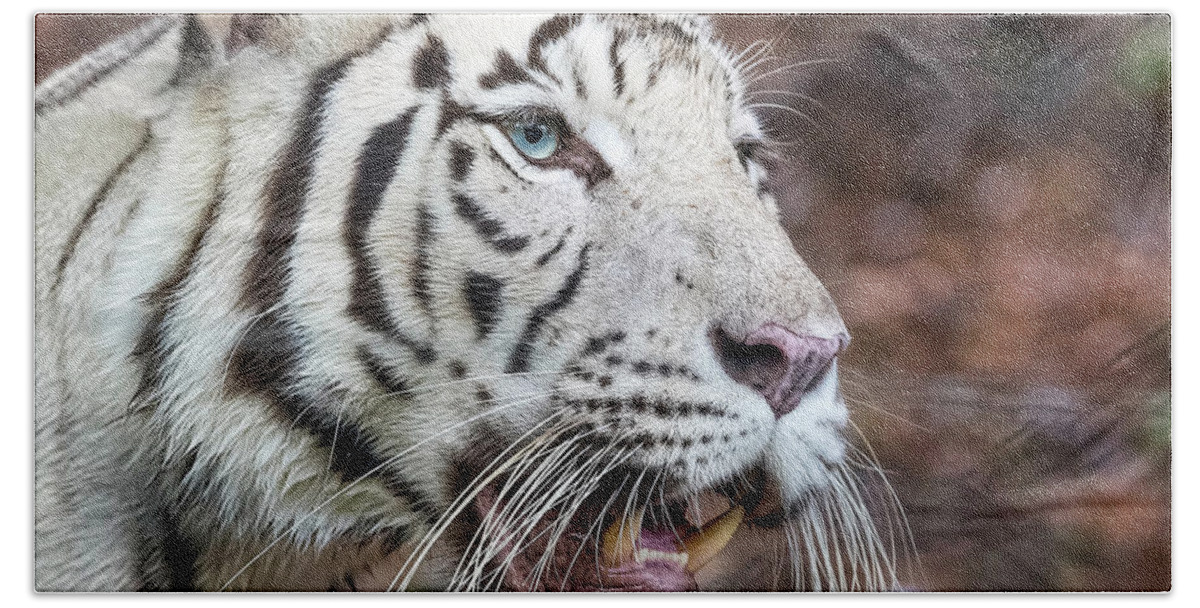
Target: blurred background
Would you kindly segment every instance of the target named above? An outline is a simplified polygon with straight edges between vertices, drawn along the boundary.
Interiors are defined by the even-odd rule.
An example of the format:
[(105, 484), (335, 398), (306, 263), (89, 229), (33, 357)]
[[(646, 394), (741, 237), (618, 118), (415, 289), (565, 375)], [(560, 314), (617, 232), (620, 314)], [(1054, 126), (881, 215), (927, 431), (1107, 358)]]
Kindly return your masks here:
[[(861, 450), (872, 451), (905, 508), (915, 547), (901, 569), (905, 588), (923, 590), (1165, 590), (1171, 586), (1170, 436), (1171, 370), (1171, 22), (1166, 15), (825, 15), (719, 15), (715, 29), (747, 67), (752, 99), (772, 138), (772, 187), (795, 245), (837, 300), (854, 338), (841, 367)], [(35, 80), (140, 22), (140, 17), (55, 16), (36, 20)]]
[(795, 245), (837, 300), (854, 339), (842, 365), (852, 419), (872, 448), (906, 510), (923, 573), (908, 574), (905, 586), (918, 589), (1023, 590), (1150, 590), (1170, 587), (1171, 23), (1166, 15), (844, 15), (722, 16), (716, 20), (721, 37), (750, 64), (751, 98), (776, 143), (772, 187)]

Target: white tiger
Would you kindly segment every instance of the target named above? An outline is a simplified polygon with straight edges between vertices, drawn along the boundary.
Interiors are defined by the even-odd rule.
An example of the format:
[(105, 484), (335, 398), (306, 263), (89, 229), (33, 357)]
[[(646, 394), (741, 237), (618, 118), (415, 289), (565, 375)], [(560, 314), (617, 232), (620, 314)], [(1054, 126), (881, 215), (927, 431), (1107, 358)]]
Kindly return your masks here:
[[(234, 16), (160, 17), (49, 78), (36, 91), (36, 585), (39, 590), (225, 589), (688, 590), (716, 580), (705, 567), (730, 540), (782, 570), (771, 575), (792, 588), (889, 588), (896, 584), (893, 563), (846, 470), (846, 409), (838, 391), (836, 357), (849, 338), (829, 295), (793, 250), (755, 157), (764, 137), (747, 105), (735, 57), (715, 41), (704, 19), (637, 15)], [(763, 530), (785, 540), (786, 551), (753, 545)]]

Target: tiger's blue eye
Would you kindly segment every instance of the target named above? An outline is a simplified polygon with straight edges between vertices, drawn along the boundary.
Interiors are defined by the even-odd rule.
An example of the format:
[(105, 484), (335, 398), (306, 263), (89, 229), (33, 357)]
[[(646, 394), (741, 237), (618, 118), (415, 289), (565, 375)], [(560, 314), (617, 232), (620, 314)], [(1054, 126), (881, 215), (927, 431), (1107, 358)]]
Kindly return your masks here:
[(517, 149), (528, 158), (539, 160), (547, 158), (554, 154), (559, 144), (559, 138), (556, 129), (543, 122), (521, 121), (512, 124), (509, 128), (508, 135)]

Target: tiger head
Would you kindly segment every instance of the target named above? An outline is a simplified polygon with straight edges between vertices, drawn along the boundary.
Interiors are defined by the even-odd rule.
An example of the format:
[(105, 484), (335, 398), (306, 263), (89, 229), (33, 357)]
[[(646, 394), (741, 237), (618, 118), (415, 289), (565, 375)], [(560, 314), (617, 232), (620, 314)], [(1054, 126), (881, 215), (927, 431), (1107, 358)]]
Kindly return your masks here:
[[(229, 354), (220, 363), (224, 399), (269, 401), (292, 421), (279, 432), (300, 435), (319, 457), (277, 448), (254, 475), (274, 476), (257, 508), (278, 520), (297, 523), (274, 532), (326, 542), (337, 535), (373, 538), (399, 529), (382, 580), (391, 588), (680, 590), (697, 588), (697, 577), (728, 541), (749, 529), (782, 529), (792, 552), (786, 578), (809, 551), (829, 551), (824, 525), (868, 525), (856, 507), (821, 517), (823, 506), (853, 497), (845, 470), (847, 411), (838, 388), (837, 357), (850, 338), (830, 296), (791, 246), (757, 156), (765, 137), (749, 107), (735, 58), (715, 41), (705, 20), (638, 15), (580, 16), (439, 15), (368, 26), (368, 18), (295, 18), (275, 31), (234, 21), (251, 45), (228, 54), (220, 75), (229, 150), (227, 207), (246, 190), (242, 222), (217, 212), (212, 231), (242, 232), (243, 249), (210, 264), (237, 268), (244, 280), (229, 336)], [(259, 435), (255, 447), (232, 441), (202, 462), (232, 468), (242, 451), (266, 450)], [(244, 496), (221, 503), (229, 513), (255, 501)], [(237, 174), (254, 164), (265, 167), (260, 182)], [(274, 102), (288, 90), (295, 102)]]

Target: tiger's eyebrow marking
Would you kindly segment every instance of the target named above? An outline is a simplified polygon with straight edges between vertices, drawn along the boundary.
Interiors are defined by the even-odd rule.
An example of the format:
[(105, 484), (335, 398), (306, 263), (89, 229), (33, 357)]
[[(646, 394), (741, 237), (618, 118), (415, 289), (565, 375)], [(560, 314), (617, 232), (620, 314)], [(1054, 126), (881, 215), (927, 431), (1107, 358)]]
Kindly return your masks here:
[(493, 70), (480, 76), (479, 83), (481, 88), (489, 90), (495, 89), (501, 86), (511, 84), (536, 83), (526, 70), (519, 66), (509, 53), (502, 49), (497, 52)]
[(414, 57), (412, 70), (414, 86), (421, 89), (430, 89), (447, 86), (450, 81), (449, 60), (445, 46), (441, 39), (432, 35), (428, 35), (424, 46), (419, 49)]

